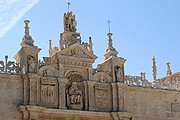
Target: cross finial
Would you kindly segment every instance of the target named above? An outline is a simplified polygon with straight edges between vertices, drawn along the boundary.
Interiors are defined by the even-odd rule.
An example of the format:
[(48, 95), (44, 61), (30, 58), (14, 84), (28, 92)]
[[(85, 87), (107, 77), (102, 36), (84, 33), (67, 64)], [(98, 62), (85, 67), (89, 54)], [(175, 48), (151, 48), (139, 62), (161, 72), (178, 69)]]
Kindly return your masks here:
[(109, 18), (107, 22), (108, 24), (109, 34), (110, 32), (110, 26), (111, 20), (110, 22)]
[(67, 3), (68, 7), (68, 13), (69, 11), (69, 10), (71, 3), (69, 2)]

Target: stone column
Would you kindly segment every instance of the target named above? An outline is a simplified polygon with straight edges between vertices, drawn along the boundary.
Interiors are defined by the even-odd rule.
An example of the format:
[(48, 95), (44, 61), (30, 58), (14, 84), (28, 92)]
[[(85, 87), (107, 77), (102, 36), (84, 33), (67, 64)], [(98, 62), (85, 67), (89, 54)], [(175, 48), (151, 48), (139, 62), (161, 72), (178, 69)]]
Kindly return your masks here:
[(84, 95), (86, 96), (84, 96), (85, 100), (85, 109), (87, 112), (88, 108), (88, 88), (87, 81), (83, 81), (84, 85), (84, 89), (85, 91)]
[(114, 67), (115, 67), (112, 63), (112, 74), (113, 78), (112, 76), (113, 82), (114, 84), (116, 81), (115, 72)]
[(28, 105), (30, 100), (30, 90), (29, 92), (30, 88), (29, 89), (30, 86), (30, 82), (27, 75), (22, 75), (22, 77), (21, 77), (23, 81), (23, 89), (24, 93), (23, 96), (24, 100), (23, 101), (23, 105)]
[(89, 75), (89, 80), (93, 80), (92, 75), (92, 68), (90, 68), (88, 69)]
[(117, 88), (117, 83), (111, 83), (112, 89), (112, 97), (113, 109), (114, 113), (116, 111), (118, 111), (118, 95), (117, 97), (118, 93)]
[(119, 111), (124, 111), (125, 109), (124, 104), (124, 100), (125, 98), (124, 97), (125, 87), (128, 85), (124, 83), (117, 83), (118, 87), (118, 99), (119, 107)]
[(60, 77), (64, 77), (64, 68), (62, 64), (61, 64), (59, 60), (59, 71)]
[(38, 78), (39, 77), (35, 74), (28, 74), (29, 76), (30, 81), (29, 79), (30, 83), (30, 103), (28, 104), (32, 105), (36, 105), (37, 103), (37, 91), (38, 93), (37, 88), (37, 86), (38, 82), (37, 84)]
[(96, 110), (95, 107), (95, 101), (94, 97), (95, 99), (94, 90), (94, 86), (95, 82), (93, 81), (87, 81), (88, 85), (88, 90), (89, 104), (89, 111), (95, 111)]
[(67, 108), (66, 105), (66, 85), (68, 81), (68, 79), (64, 78), (58, 78), (59, 88), (59, 109), (66, 109)]

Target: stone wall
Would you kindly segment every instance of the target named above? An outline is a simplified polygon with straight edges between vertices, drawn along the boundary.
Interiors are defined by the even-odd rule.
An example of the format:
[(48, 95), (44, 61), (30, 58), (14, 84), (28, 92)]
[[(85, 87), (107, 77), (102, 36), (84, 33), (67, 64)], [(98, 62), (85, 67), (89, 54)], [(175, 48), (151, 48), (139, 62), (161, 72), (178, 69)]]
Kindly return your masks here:
[(23, 88), (22, 84), (21, 75), (4, 74), (0, 74), (0, 120), (20, 120), (22, 117), (20, 113), (17, 109), (17, 105), (22, 104), (23, 102)]
[[(125, 92), (124, 101), (125, 109), (129, 112), (133, 114), (133, 120), (179, 120), (178, 117), (179, 119), (178, 115), (180, 115), (180, 111), (176, 111), (177, 116), (169, 116), (169, 114), (167, 113), (172, 112), (170, 113), (175, 114), (173, 111), (173, 106), (175, 102), (180, 100), (180, 92), (174, 91), (163, 90), (157, 89), (148, 88), (138, 87), (133, 87), (127, 86)], [(180, 110), (179, 106), (175, 106), (179, 108)]]
[[(119, 105), (123, 103), (124, 109), (125, 110), (133, 115), (133, 120), (178, 120), (180, 117), (180, 92), (174, 91), (157, 89), (153, 88), (149, 88), (130, 86), (124, 85), (123, 88), (124, 93), (124, 97), (122, 97), (122, 99), (124, 98)], [(23, 93), (24, 95), (23, 88), (24, 90), (23, 83), (23, 78), (26, 78), (28, 76), (23, 76), (19, 74), (18, 75), (10, 74), (0, 74), (0, 120), (18, 120), (22, 119), (22, 114), (18, 111), (17, 106), (19, 105), (23, 105), (23, 98), (24, 100)], [(124, 112), (120, 112), (119, 115), (120, 115)], [(118, 85), (118, 87), (123, 87), (120, 85)], [(120, 93), (121, 89), (118, 88)], [(41, 108), (44, 109), (46, 108)]]

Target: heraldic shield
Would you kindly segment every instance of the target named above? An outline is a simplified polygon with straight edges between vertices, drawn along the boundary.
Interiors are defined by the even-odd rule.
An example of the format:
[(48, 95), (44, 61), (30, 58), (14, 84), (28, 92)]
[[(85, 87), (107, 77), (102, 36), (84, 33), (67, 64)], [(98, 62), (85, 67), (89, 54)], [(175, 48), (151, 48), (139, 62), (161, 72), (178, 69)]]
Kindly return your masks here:
[(41, 84), (41, 101), (45, 104), (53, 104), (55, 101), (55, 85), (51, 84)]
[(112, 98), (111, 93), (111, 88), (109, 84), (104, 84), (98, 83), (96, 84), (95, 85), (95, 101), (96, 109), (100, 111), (109, 111), (112, 109), (111, 96)]

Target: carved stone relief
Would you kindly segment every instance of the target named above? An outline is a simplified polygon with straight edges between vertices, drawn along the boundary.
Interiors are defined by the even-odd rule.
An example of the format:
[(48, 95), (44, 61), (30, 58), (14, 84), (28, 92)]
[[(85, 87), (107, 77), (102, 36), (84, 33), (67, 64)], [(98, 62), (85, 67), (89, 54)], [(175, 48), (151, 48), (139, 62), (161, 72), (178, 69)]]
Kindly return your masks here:
[(109, 84), (107, 84), (103, 83), (105, 84), (97, 83), (95, 85), (95, 95), (94, 93), (96, 109), (100, 111), (110, 111), (112, 108), (112, 102), (111, 98), (112, 100), (111, 96), (112, 98), (111, 93), (111, 88)]
[(53, 84), (41, 84), (41, 99), (44, 104), (53, 104), (55, 101), (55, 85)]
[(67, 77), (70, 81), (69, 80), (69, 84), (66, 91), (67, 97), (67, 107), (70, 109), (75, 109), (80, 110), (84, 109), (84, 85), (82, 81), (83, 81), (83, 79), (81, 75), (75, 72), (70, 72), (72, 73), (69, 73)]
[(69, 89), (69, 100), (71, 104), (81, 104), (82, 102), (82, 91), (77, 87), (77, 83), (75, 82), (74, 81)]
[(49, 107), (58, 107), (58, 91), (57, 80), (55, 79), (47, 78), (43, 77), (41, 78), (40, 89), (40, 95), (41, 105)]

